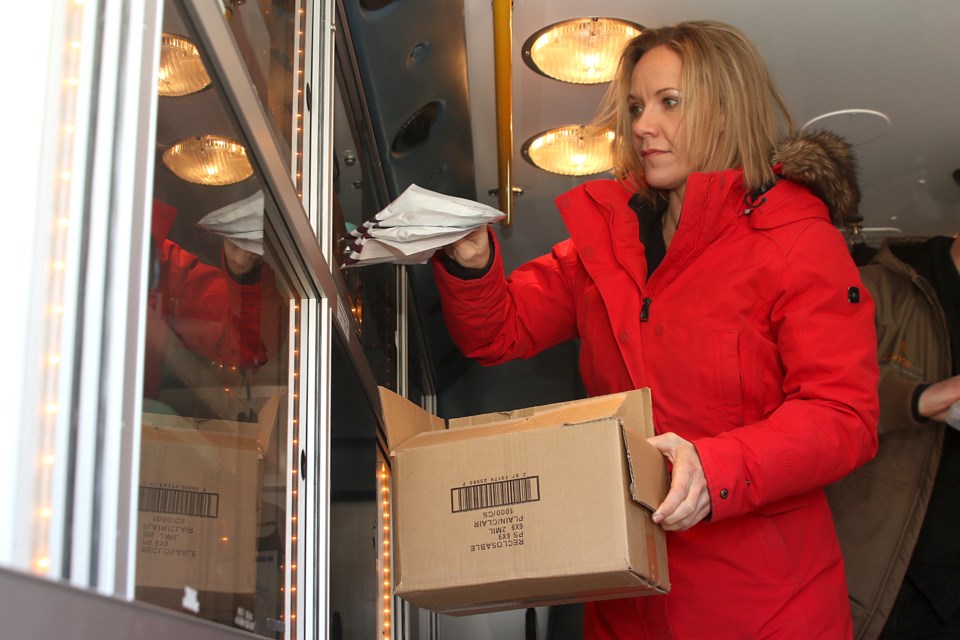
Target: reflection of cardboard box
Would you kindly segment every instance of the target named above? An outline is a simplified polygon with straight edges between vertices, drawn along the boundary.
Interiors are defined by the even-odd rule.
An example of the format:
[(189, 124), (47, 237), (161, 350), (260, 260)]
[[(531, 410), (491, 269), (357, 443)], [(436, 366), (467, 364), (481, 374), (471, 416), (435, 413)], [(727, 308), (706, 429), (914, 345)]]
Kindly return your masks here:
[(259, 413), (259, 423), (196, 419), (156, 414), (144, 414), (141, 443), (137, 567), (137, 598), (178, 609), (186, 588), (198, 592), (201, 617), (232, 622), (238, 605), (251, 612), (257, 578), (256, 560), (264, 448), (269, 442), (277, 418), (281, 394), (277, 394), (266, 403)]
[(448, 424), (384, 388), (380, 392), (393, 463), (395, 593), (419, 607), (454, 615), (593, 600), (666, 593), (669, 589), (664, 531), (651, 520), (652, 511), (664, 497), (669, 483), (663, 456), (644, 439), (653, 432), (649, 389), (539, 407), (450, 420)]
[(284, 576), (282, 568), (282, 556), (280, 550), (261, 549), (258, 553), (256, 558), (257, 572), (257, 584), (254, 603), (254, 611), (256, 623), (255, 632), (260, 635), (273, 636), (278, 630), (283, 631), (283, 612), (282, 585)]

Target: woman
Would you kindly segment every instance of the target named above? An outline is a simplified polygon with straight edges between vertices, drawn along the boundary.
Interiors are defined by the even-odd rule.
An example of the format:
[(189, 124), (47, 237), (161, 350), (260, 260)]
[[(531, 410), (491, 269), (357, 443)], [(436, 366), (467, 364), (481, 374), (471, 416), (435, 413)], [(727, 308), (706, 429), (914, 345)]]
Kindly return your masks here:
[(488, 365), (529, 356), (566, 340), (580, 339), (580, 372), (591, 396), (650, 386), (657, 436), (650, 439), (672, 465), (671, 489), (652, 517), (667, 530), (671, 591), (669, 595), (588, 603), (585, 612), (586, 638), (846, 638), (852, 632), (842, 560), (822, 487), (870, 459), (876, 451), (877, 375), (873, 306), (836, 227), (854, 218), (859, 198), (850, 148), (829, 133), (789, 138), (790, 116), (754, 46), (736, 29), (716, 22), (692, 22), (646, 31), (627, 46), (600, 113), (616, 129), (619, 180), (589, 181), (556, 199), (571, 236), (551, 252), (520, 267), (506, 280), (494, 237), (482, 229), (437, 254), (434, 270), (450, 332), (464, 353)]

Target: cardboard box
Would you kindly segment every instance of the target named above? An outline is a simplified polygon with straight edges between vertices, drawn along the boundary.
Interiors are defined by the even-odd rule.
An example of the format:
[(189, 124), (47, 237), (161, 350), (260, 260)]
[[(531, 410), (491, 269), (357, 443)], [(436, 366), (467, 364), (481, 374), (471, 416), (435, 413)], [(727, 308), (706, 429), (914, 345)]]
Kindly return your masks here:
[[(260, 411), (258, 424), (144, 413), (142, 421), (136, 585), (136, 598), (173, 608), (187, 608), (205, 618), (231, 624), (239, 606), (244, 611), (252, 611), (257, 582), (257, 552), (260, 498), (263, 481), (263, 456), (275, 426), (281, 394), (274, 395)], [(198, 603), (186, 605), (185, 594), (196, 592)]]
[(668, 593), (669, 587), (664, 531), (650, 519), (670, 485), (663, 456), (644, 439), (653, 432), (649, 389), (645, 389), (571, 402), (450, 420), (449, 424), (383, 387), (379, 394), (393, 462), (393, 515), (395, 594), (422, 608), (451, 615), (459, 615), (594, 600)]

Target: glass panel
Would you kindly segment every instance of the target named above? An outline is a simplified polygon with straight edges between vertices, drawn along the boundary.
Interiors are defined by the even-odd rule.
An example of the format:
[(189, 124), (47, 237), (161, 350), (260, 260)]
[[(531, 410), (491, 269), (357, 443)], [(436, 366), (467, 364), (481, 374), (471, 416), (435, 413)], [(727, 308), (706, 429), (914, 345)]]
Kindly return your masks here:
[[(334, 260), (339, 267), (352, 238), (350, 234), (358, 228), (365, 219), (378, 211), (377, 204), (369, 195), (369, 182), (363, 179), (373, 171), (367, 150), (357, 143), (352, 124), (343, 101), (340, 89), (336, 87), (334, 93), (334, 119), (333, 142), (334, 146), (333, 171), (334, 202), (333, 215)], [(341, 270), (344, 281), (347, 297), (355, 299), (363, 269), (354, 268)], [(355, 317), (359, 318), (355, 307)]]
[(251, 79), (277, 133), (291, 151), (288, 161), (295, 157), (297, 185), (300, 189), (300, 162), (302, 147), (302, 123), (304, 88), (303, 65), (305, 0), (226, 0), (226, 15)]
[[(397, 310), (398, 290), (396, 266), (391, 263), (340, 269), (342, 293), (348, 301), (359, 331), (362, 345), (378, 383), (397, 391)], [(364, 143), (358, 144), (353, 134), (354, 129), (342, 101), (340, 91), (335, 91), (334, 143), (334, 209), (333, 214), (334, 263), (341, 267), (344, 253), (352, 238), (351, 232), (386, 205), (377, 197), (373, 186), (376, 182), (375, 150)]]
[(406, 397), (412, 402), (433, 412), (436, 410), (435, 401), (436, 392), (431, 368), (430, 357), (427, 347), (424, 332), (427, 326), (421, 319), (414, 293), (414, 280), (412, 276), (407, 280), (410, 284), (407, 288), (408, 331), (407, 352), (407, 392)]
[(333, 342), (331, 404), (330, 549), (335, 550), (330, 559), (330, 638), (375, 638), (382, 596), (382, 565), (380, 561), (384, 540), (378, 533), (378, 523), (383, 515), (378, 497), (380, 462), (377, 445), (377, 424), (374, 411), (357, 376), (348, 354), (337, 335)]
[(359, 293), (362, 303), (362, 326), (361, 341), (364, 352), (378, 384), (397, 392), (397, 364), (398, 360), (397, 345), (397, 325), (398, 319), (396, 266), (388, 264), (380, 264), (362, 268), (361, 289)]
[[(295, 517), (288, 506), (296, 456), (291, 456), (290, 406), (292, 394), (290, 325), (293, 294), (278, 266), (279, 249), (264, 211), (276, 209), (260, 178), (236, 119), (223, 97), (216, 76), (207, 88), (177, 96), (160, 94), (157, 125), (157, 160), (151, 226), (152, 245), (147, 312), (135, 598), (264, 636), (282, 638), (292, 612), (285, 610), (286, 554), (291, 545), (289, 524)], [(164, 32), (192, 42), (167, 49), (172, 38), (164, 38), (164, 59), (175, 56), (179, 62), (161, 71), (161, 80), (191, 65), (205, 65), (203, 59), (183, 60), (203, 49), (173, 2), (165, 3)], [(178, 161), (192, 166), (192, 174), (169, 160), (181, 141), (197, 143), (193, 156), (184, 142)], [(241, 168), (233, 175), (223, 169), (233, 162)]]

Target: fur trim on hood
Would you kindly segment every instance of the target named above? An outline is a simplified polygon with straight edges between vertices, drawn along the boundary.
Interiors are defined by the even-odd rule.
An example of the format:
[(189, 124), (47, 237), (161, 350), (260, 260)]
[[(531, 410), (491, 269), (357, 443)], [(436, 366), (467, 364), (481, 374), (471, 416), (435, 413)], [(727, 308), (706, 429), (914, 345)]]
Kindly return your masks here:
[(859, 212), (860, 192), (856, 172), (856, 161), (851, 145), (838, 135), (827, 131), (813, 131), (800, 134), (786, 141), (775, 150), (772, 160), (774, 164), (781, 164), (780, 176), (805, 185), (828, 206), (832, 223), (840, 228), (863, 220)]

